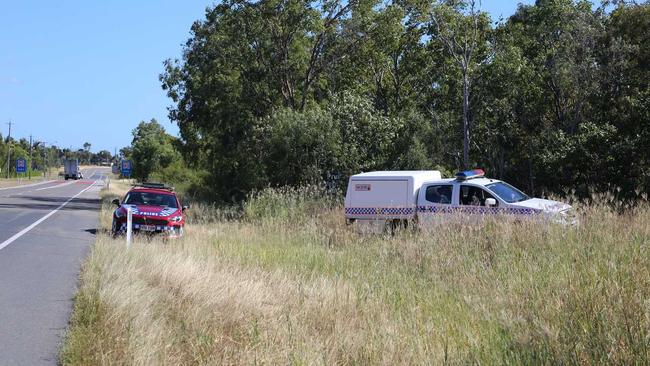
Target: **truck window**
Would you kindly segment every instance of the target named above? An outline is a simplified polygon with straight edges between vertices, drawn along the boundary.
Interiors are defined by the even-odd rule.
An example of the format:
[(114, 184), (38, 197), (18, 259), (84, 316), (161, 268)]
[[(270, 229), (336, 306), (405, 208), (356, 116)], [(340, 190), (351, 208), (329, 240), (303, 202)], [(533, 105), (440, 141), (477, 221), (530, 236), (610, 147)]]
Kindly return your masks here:
[(451, 204), (452, 190), (452, 185), (434, 185), (426, 187), (425, 199), (429, 202), (443, 204)]
[[(485, 200), (488, 198), (494, 198), (491, 194), (480, 188), (475, 186), (466, 185), (462, 185), (461, 187), (459, 200), (461, 205), (485, 206)], [(498, 207), (498, 200), (497, 205)]]

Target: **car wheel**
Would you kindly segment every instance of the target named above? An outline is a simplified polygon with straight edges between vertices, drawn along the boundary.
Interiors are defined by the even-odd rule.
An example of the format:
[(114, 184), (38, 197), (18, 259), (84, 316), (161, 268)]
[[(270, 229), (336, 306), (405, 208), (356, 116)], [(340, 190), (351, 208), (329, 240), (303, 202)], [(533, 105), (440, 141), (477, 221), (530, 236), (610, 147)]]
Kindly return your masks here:
[(117, 219), (116, 221), (114, 217), (112, 223), (112, 228), (111, 232), (113, 237), (116, 237), (118, 234)]

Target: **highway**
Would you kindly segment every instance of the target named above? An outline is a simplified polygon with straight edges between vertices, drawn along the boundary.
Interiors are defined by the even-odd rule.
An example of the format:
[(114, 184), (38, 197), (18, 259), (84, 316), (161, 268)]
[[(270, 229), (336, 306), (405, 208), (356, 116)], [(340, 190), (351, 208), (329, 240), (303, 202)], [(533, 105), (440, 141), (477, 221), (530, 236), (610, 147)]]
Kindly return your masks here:
[(77, 181), (52, 181), (39, 184), (0, 190), (0, 365), (57, 365), (59, 347), (70, 316), (81, 263), (95, 239), (95, 231), (98, 226), (99, 192), (109, 171), (105, 167), (83, 171), (85, 179)]

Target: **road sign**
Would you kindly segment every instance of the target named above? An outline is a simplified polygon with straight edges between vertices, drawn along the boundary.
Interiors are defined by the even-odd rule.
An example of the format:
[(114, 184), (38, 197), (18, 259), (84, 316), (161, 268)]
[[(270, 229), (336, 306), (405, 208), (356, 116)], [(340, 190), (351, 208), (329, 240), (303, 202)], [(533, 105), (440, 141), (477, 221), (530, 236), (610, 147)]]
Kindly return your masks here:
[(27, 163), (26, 159), (20, 158), (16, 160), (16, 173), (26, 173), (27, 171)]
[(131, 175), (132, 169), (132, 165), (131, 161), (127, 160), (122, 160), (121, 165), (121, 173), (123, 176), (130, 177)]

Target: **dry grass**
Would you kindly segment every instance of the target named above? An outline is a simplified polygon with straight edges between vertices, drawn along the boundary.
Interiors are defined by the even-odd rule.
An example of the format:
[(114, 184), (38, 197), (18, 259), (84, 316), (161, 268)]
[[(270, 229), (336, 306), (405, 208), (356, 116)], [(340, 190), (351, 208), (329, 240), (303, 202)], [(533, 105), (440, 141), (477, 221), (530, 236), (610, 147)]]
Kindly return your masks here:
[[(500, 364), (504, 363), (647, 364), (650, 358), (650, 209), (644, 204), (622, 215), (604, 206), (585, 208), (581, 226), (568, 229), (531, 222), (515, 226), (501, 222), (487, 222), (483, 227), (453, 226), (433, 232), (404, 232), (394, 236), (359, 236), (343, 224), (340, 209), (327, 202), (319, 209), (308, 201), (288, 197), (281, 206), (282, 198), (297, 192), (288, 192), (276, 197), (259, 197), (245, 207), (245, 217), (232, 221), (233, 214), (200, 205), (191, 210), (213, 218), (189, 225), (186, 237), (178, 241), (140, 240), (127, 251), (123, 243), (101, 235), (84, 267), (71, 326), (60, 360), (65, 364), (382, 364)], [(107, 228), (107, 214), (103, 213), (102, 225)]]
[(39, 178), (35, 178), (31, 180), (24, 178), (8, 178), (10, 179), (4, 178), (0, 178), (0, 188), (16, 187), (29, 184), (37, 183), (43, 181), (43, 179)]
[[(47, 179), (43, 177), (43, 173), (39, 171), (32, 172), (32, 179), (29, 179), (25, 173), (26, 176), (5, 178), (7, 172), (0, 174), (0, 188), (17, 187), (25, 185), (37, 183), (52, 179), (57, 179), (58, 168), (50, 168), (50, 175)], [(12, 175), (16, 174), (12, 172)]]

